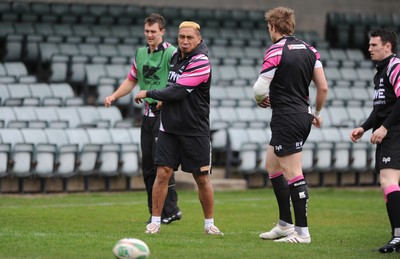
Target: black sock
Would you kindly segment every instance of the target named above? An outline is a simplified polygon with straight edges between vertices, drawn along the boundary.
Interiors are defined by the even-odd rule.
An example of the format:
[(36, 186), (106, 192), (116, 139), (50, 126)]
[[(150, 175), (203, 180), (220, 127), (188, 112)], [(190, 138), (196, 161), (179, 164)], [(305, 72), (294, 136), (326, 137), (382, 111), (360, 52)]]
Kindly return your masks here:
[(398, 236), (399, 234), (398, 233), (394, 233), (396, 228), (400, 228), (400, 191), (394, 191), (388, 194), (387, 195), (387, 200), (386, 207), (392, 230), (392, 235), (394, 236)]
[(279, 209), (279, 219), (286, 222), (290, 224), (293, 224), (292, 219), (290, 205), (290, 194), (289, 187), (286, 180), (283, 175), (282, 173), (281, 175), (270, 179), (270, 180), (272, 184), (277, 201)]
[(295, 218), (295, 225), (299, 227), (306, 227), (308, 226), (307, 221), (307, 217), (308, 193), (308, 189), (306, 181), (305, 182), (304, 178), (294, 182), (289, 185), (290, 190), (290, 194), (293, 205)]

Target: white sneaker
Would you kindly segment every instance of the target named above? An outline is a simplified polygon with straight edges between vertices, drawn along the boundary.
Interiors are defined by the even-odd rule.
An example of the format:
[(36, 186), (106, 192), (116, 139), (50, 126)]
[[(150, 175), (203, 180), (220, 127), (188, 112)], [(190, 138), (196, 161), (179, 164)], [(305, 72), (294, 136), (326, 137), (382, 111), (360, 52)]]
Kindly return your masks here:
[(268, 232), (263, 233), (258, 236), (261, 238), (267, 240), (273, 240), (279, 238), (285, 237), (294, 233), (294, 226), (293, 224), (289, 224), (285, 227), (283, 227), (278, 224)]
[(302, 243), (307, 244), (311, 243), (311, 238), (310, 236), (306, 237), (302, 237), (297, 234), (297, 231), (286, 237), (284, 237), (280, 239), (274, 240), (274, 242), (278, 242), (295, 243)]
[(156, 234), (160, 232), (160, 224), (155, 223), (153, 222), (154, 223), (150, 223), (146, 226), (146, 230), (145, 233), (148, 234)]
[(207, 228), (205, 228), (205, 234), (212, 235), (218, 235), (223, 236), (224, 234), (214, 225), (211, 226)]

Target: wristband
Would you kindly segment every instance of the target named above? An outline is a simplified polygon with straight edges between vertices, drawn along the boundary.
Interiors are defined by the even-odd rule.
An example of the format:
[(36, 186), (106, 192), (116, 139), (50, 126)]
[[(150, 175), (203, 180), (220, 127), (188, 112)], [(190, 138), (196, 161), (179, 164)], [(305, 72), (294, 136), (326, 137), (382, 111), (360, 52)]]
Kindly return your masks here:
[(322, 111), (315, 110), (314, 115), (315, 118), (319, 118), (320, 116), (320, 112)]

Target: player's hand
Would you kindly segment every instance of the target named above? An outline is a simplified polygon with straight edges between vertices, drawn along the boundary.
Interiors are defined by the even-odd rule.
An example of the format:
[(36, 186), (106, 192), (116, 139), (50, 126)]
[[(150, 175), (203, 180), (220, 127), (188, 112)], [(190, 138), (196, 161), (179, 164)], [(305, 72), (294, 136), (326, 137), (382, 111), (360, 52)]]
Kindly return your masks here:
[(157, 101), (156, 109), (159, 110), (161, 109), (163, 104), (162, 101)]
[(358, 139), (360, 139), (363, 135), (364, 133), (364, 129), (362, 127), (358, 127), (358, 128), (353, 129), (350, 134), (350, 138), (352, 142), (356, 143)]
[(375, 130), (371, 136), (370, 140), (372, 144), (380, 144), (384, 138), (385, 138), (387, 134), (387, 130), (384, 126), (380, 126), (379, 128)]
[(134, 99), (136, 104), (142, 103), (142, 99), (146, 98), (147, 92), (146, 90), (142, 90), (138, 92)]
[(313, 115), (314, 117), (312, 121), (312, 123), (315, 127), (320, 128), (322, 126), (323, 120), (321, 115), (317, 116)]
[(116, 98), (115, 99), (114, 95), (109, 95), (111, 96), (107, 96), (104, 101), (104, 103), (105, 107), (109, 107), (114, 103)]
[(257, 105), (262, 108), (266, 108), (270, 107), (270, 103), (269, 96), (265, 96), (262, 100), (263, 101), (257, 102)]

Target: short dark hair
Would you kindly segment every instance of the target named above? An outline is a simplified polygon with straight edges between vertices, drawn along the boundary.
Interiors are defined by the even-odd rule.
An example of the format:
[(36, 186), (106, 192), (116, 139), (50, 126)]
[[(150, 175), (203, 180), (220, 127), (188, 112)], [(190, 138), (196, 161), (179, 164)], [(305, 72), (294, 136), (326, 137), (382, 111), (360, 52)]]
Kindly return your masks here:
[(392, 47), (392, 53), (396, 54), (397, 52), (398, 37), (396, 33), (396, 32), (389, 30), (385, 28), (379, 28), (372, 30), (370, 33), (370, 37), (380, 37), (383, 44), (390, 43)]
[(165, 28), (165, 20), (163, 16), (157, 13), (152, 13), (151, 15), (146, 18), (145, 19), (144, 23), (147, 24), (152, 25), (156, 23), (159, 25), (160, 30), (166, 29)]

